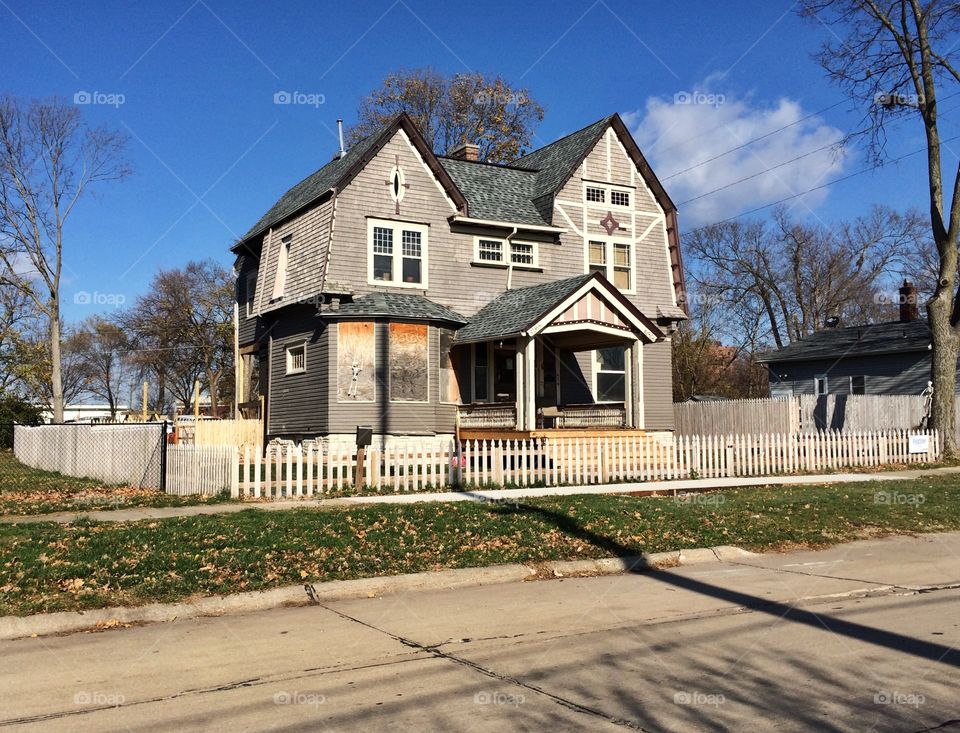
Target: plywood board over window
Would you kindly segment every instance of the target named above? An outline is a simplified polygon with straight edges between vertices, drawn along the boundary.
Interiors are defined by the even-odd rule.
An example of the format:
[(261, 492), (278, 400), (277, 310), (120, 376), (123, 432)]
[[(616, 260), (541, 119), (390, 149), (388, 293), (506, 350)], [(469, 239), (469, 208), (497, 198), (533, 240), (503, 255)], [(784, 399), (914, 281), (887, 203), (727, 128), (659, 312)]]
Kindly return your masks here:
[(447, 329), (439, 329), (439, 348), (440, 362), (439, 366), (440, 402), (458, 404), (460, 401), (460, 393), (453, 350), (454, 331)]
[(357, 322), (345, 321), (338, 324), (338, 402), (375, 402), (375, 334), (373, 322)]
[(390, 323), (389, 328), (389, 385), (391, 401), (422, 402), (429, 402), (429, 353), (428, 326), (424, 324)]

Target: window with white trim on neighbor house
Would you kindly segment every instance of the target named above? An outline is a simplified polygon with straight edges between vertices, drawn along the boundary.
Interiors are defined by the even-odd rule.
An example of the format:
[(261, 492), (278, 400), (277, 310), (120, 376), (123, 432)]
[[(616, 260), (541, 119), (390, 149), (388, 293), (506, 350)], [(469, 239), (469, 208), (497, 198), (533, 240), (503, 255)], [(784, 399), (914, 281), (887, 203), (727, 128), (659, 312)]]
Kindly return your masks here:
[(427, 252), (428, 226), (388, 220), (369, 219), (368, 224), (368, 234), (369, 280), (370, 284), (382, 284), (400, 287), (427, 288)]

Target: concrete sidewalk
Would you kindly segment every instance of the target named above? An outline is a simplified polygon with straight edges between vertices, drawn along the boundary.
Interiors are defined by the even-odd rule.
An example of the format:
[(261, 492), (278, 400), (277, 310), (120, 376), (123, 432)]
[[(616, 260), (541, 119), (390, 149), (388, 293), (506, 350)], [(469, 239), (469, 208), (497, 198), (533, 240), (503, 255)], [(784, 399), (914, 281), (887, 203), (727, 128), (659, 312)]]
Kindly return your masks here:
[(364, 731), (377, 730), (564, 731), (871, 731), (875, 733), (957, 729), (960, 631), (955, 614), (960, 598), (960, 533), (864, 541), (825, 550), (746, 557), (640, 573), (412, 591), (246, 614), (173, 621), (100, 633), (0, 641), (6, 674), (0, 690), (0, 725), (11, 730), (52, 732), (148, 730), (158, 733), (203, 730)]
[(373, 504), (402, 504), (467, 501), (509, 502), (527, 498), (589, 494), (659, 493), (694, 492), (729, 488), (909, 480), (930, 476), (959, 474), (960, 466), (865, 473), (845, 473), (756, 477), (710, 478), (664, 481), (486, 490), (455, 492), (397, 493), (339, 498), (239, 502), (193, 506), (152, 508), (144, 507), (124, 509), (53, 513), (21, 516), (1, 516), (0, 524), (41, 522), (70, 523), (81, 517), (103, 522), (120, 522), (232, 513), (248, 510), (278, 511), (302, 508), (321, 510)]

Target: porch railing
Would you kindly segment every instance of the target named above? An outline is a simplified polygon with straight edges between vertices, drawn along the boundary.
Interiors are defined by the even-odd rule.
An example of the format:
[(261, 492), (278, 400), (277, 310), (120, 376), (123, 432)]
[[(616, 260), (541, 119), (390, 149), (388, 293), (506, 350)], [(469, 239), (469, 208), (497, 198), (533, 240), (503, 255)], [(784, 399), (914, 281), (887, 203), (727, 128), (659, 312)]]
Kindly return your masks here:
[(620, 428), (626, 426), (626, 411), (624, 406), (615, 404), (609, 405), (586, 404), (584, 405), (566, 405), (558, 408), (546, 409), (541, 408), (538, 412), (538, 423), (544, 427), (567, 428), (580, 428), (607, 427)]
[(514, 404), (490, 403), (492, 404), (480, 404), (464, 405), (459, 408), (460, 427), (470, 429), (494, 428), (503, 429), (512, 429), (516, 427), (517, 419), (516, 408)]

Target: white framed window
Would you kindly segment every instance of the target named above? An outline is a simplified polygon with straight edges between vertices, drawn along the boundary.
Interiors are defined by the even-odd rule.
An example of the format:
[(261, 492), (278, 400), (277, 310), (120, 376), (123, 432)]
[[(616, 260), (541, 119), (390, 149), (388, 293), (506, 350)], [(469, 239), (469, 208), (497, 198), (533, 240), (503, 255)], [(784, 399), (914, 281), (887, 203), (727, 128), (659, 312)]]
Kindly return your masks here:
[(503, 252), (503, 241), (494, 239), (482, 238), (477, 238), (476, 242), (475, 261), (483, 263), (503, 263), (504, 259)]
[(599, 272), (622, 292), (630, 293), (634, 292), (634, 271), (633, 248), (630, 243), (611, 240), (589, 240), (587, 247), (587, 272)]
[(596, 402), (601, 403), (625, 402), (625, 347), (610, 347), (594, 351), (595, 364), (594, 373), (594, 393)]
[(287, 235), (281, 239), (272, 295), (272, 300), (281, 299), (284, 295), (288, 271), (289, 256), (293, 239), (293, 235)]
[(302, 373), (306, 371), (306, 341), (288, 346), (286, 350), (286, 374), (292, 374)]
[(586, 188), (585, 195), (586, 201), (596, 203), (605, 203), (606, 199), (606, 188), (595, 186), (587, 186)]
[(826, 374), (822, 374), (814, 376), (814, 394), (818, 396), (827, 395), (828, 393), (828, 379)]
[(511, 264), (520, 266), (537, 267), (537, 248), (536, 243), (511, 241)]
[(257, 269), (247, 273), (244, 283), (244, 296), (246, 317), (252, 317), (254, 314), (257, 276)]
[(632, 205), (632, 190), (626, 187), (611, 184), (593, 183), (586, 183), (584, 191), (584, 198), (587, 204), (608, 204), (614, 207), (623, 208), (630, 208)]
[(474, 262), (480, 264), (512, 265), (516, 267), (535, 268), (539, 266), (538, 253), (538, 246), (536, 242), (529, 242), (512, 240), (508, 241), (483, 237), (475, 237)]
[(368, 219), (368, 283), (422, 289), (427, 288), (427, 249), (428, 229), (426, 225), (386, 220)]

